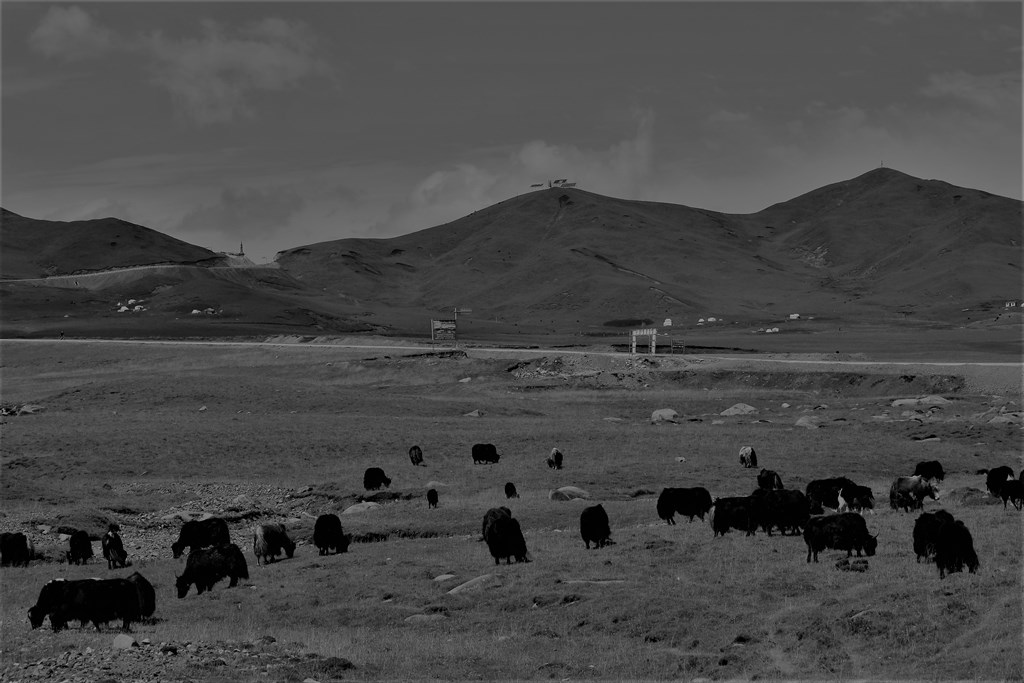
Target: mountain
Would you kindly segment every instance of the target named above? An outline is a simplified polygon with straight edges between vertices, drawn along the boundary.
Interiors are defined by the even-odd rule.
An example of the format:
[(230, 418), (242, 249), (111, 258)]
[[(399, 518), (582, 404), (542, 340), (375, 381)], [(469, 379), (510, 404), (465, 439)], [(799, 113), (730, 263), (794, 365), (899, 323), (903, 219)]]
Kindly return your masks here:
[(472, 308), (475, 316), (564, 327), (615, 326), (618, 322), (676, 316), (693, 322), (708, 315), (755, 322), (794, 312), (825, 317), (904, 317), (908, 315), (945, 316), (964, 307), (1020, 296), (1021, 202), (932, 180), (923, 180), (889, 169), (877, 169), (850, 180), (833, 184), (751, 214), (728, 214), (677, 205), (610, 198), (573, 188), (548, 188), (513, 198), (440, 226), (389, 239), (339, 239), (279, 252), (276, 263), (299, 281), (339, 296), (351, 297), (378, 311), (389, 307), (439, 313), (458, 307)]
[(5, 209), (0, 209), (0, 279), (22, 279), (161, 263), (200, 263), (218, 259), (218, 254), (147, 228), (115, 218), (107, 218), (67, 222), (41, 220), (24, 217)]
[[(39, 221), (3, 211), (0, 233), (0, 308), (5, 334), (39, 334), (77, 324), (95, 335), (205, 336), (277, 333), (332, 334), (359, 331), (425, 335), (431, 318), (448, 318), (459, 308), (474, 334), (492, 338), (621, 334), (623, 328), (659, 324), (666, 317), (692, 330), (701, 318), (716, 318), (716, 328), (744, 335), (796, 315), (817, 321), (803, 331), (894, 325), (962, 327), (994, 321), (991, 310), (1021, 296), (1022, 202), (934, 180), (923, 180), (889, 169), (878, 169), (816, 190), (751, 214), (729, 214), (673, 204), (617, 199), (574, 188), (551, 188), (520, 195), (439, 226), (388, 239), (340, 239), (284, 250), (271, 265), (255, 266), (114, 218), (66, 223)], [(145, 315), (119, 316), (116, 304), (129, 298), (146, 300)], [(192, 314), (208, 308), (218, 312), (209, 317)], [(28, 278), (64, 274), (41, 282)]]

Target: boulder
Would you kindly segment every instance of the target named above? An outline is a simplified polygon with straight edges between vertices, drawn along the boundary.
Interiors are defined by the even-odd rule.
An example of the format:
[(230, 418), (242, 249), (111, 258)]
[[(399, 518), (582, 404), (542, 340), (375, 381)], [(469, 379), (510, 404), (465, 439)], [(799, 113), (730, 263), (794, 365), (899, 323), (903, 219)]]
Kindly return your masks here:
[(549, 498), (554, 501), (585, 500), (590, 498), (590, 494), (586, 491), (577, 487), (571, 486), (566, 486), (550, 491)]
[(796, 426), (808, 429), (819, 429), (819, 423), (820, 418), (805, 415), (796, 420), (795, 425)]
[(658, 409), (652, 412), (650, 419), (650, 424), (657, 424), (663, 422), (678, 423), (678, 414), (675, 410), (668, 408), (664, 408), (662, 409)]
[(112, 646), (115, 649), (122, 649), (126, 650), (137, 646), (138, 644), (132, 636), (124, 634), (120, 634), (114, 638)]
[(341, 514), (352, 514), (375, 510), (381, 507), (380, 503), (372, 502), (360, 502), (362, 503), (357, 503), (345, 509)]
[(757, 409), (745, 403), (738, 403), (721, 412), (720, 415), (724, 416), (745, 415), (757, 412)]

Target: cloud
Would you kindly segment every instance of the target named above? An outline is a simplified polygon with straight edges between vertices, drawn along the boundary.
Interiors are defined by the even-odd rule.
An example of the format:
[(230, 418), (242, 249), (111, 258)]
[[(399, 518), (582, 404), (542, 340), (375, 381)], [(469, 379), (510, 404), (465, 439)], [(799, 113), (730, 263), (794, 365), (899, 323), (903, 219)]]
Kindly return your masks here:
[(534, 182), (566, 177), (595, 192), (631, 196), (642, 194), (641, 188), (650, 181), (653, 172), (654, 152), (654, 112), (647, 110), (634, 112), (634, 117), (637, 123), (636, 134), (632, 137), (615, 143), (603, 150), (586, 149), (570, 145), (554, 145), (538, 140), (525, 143), (515, 156), (516, 163), (511, 170), (517, 177)]
[(114, 34), (109, 30), (95, 23), (90, 15), (76, 5), (69, 7), (51, 7), (44, 16), (41, 22), (29, 37), (29, 44), (35, 50), (48, 57), (59, 57), (69, 61), (97, 56), (114, 46)]
[(651, 196), (653, 192), (648, 186), (654, 175), (654, 113), (645, 110), (633, 112), (637, 130), (633, 136), (597, 149), (567, 144), (554, 144), (539, 140), (526, 141), (501, 155), (456, 164), (450, 168), (434, 170), (415, 182), (406, 200), (388, 207), (383, 217), (368, 227), (367, 234), (378, 237), (398, 235), (443, 224), (528, 190), (531, 184), (564, 177), (584, 189), (606, 195), (639, 198)]
[(246, 99), (254, 92), (283, 90), (314, 74), (323, 72), (326, 66), (314, 56), (315, 41), (305, 25), (274, 18), (269, 18), (243, 27), (232, 35), (215, 22), (204, 21), (200, 38), (172, 40), (157, 32), (145, 38), (143, 45), (153, 59), (153, 82), (169, 91), (178, 107), (189, 117), (200, 124), (229, 122), (241, 116), (253, 116), (253, 111)]
[(293, 215), (303, 208), (303, 200), (291, 187), (273, 188), (225, 188), (215, 203), (201, 206), (187, 213), (180, 221), (177, 228), (188, 231), (204, 231), (236, 234), (241, 236), (273, 234), (286, 226)]
[(930, 97), (956, 99), (984, 109), (995, 110), (1012, 105), (1020, 106), (1021, 90), (1021, 74), (1012, 72), (995, 74), (977, 75), (958, 70), (953, 72), (930, 75), (928, 84), (921, 89), (921, 93)]

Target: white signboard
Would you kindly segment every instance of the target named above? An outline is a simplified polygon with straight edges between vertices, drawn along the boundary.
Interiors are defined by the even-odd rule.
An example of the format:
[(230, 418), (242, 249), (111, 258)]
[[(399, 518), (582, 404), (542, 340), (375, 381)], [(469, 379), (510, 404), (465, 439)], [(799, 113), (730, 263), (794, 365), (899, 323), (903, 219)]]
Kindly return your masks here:
[(454, 341), (456, 338), (456, 320), (452, 319), (431, 319), (431, 335), (432, 341)]

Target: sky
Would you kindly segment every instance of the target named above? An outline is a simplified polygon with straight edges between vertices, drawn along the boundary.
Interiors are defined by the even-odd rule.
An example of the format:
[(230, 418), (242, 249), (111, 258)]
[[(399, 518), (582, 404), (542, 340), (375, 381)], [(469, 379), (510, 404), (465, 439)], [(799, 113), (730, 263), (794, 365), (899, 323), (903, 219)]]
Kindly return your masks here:
[(536, 183), (566, 177), (579, 188), (619, 198), (667, 202), (731, 213), (750, 213), (884, 165), (908, 174), (1021, 199), (1021, 36), (1022, 4), (1018, 2), (274, 2), (5, 2), (1, 3), (0, 205), (23, 216), (57, 221), (114, 216), (216, 251), (243, 251), (259, 264), (285, 249), (345, 237), (390, 237), (432, 227), (525, 192)]

